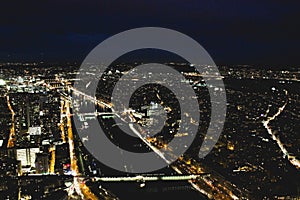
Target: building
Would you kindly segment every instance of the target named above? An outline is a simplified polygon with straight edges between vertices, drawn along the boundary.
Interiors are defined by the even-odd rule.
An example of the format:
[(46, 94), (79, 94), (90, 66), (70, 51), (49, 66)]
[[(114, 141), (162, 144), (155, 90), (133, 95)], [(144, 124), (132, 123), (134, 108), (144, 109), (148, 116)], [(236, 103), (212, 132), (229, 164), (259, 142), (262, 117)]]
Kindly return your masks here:
[(24, 148), (22, 149), (17, 149), (17, 160), (21, 161), (22, 171), (23, 173), (27, 173), (32, 172), (32, 168), (35, 168), (36, 154), (41, 152), (39, 148)]
[(45, 174), (49, 173), (49, 159), (48, 154), (44, 153), (37, 153), (36, 155), (35, 166), (37, 175), (38, 174)]

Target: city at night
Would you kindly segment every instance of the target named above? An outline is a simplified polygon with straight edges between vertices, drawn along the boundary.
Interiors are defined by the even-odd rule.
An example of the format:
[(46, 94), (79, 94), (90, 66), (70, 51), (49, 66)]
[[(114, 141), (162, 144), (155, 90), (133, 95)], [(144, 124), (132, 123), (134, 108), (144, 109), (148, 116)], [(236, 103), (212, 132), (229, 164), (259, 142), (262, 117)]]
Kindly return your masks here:
[(300, 199), (300, 93), (300, 63), (298, 54), (300, 43), (300, 2), (292, 0), (286, 2), (274, 0), (256, 1), (180, 0), (148, 1), (63, 0), (59, 1), (9, 1), (1, 3), (0, 34), (0, 200), (37, 200), (41, 199), (74, 200), (197, 199), (246, 199)]

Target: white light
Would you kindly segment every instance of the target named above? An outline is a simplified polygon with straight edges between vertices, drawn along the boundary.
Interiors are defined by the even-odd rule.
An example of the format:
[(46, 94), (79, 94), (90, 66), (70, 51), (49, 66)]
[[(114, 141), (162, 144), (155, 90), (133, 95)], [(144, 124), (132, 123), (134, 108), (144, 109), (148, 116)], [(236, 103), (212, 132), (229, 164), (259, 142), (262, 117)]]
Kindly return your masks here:
[(6, 82), (2, 79), (0, 79), (0, 86), (2, 86), (6, 85)]

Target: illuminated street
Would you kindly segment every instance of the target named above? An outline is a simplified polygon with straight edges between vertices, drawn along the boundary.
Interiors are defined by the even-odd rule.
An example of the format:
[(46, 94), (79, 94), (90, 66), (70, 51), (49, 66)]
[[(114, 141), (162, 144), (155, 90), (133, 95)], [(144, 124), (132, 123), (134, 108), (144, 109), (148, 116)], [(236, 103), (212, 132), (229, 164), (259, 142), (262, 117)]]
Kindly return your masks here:
[(10, 100), (9, 96), (6, 97), (7, 101), (7, 104), (12, 116), (11, 119), (11, 127), (10, 131), (9, 138), (7, 146), (7, 148), (11, 148), (14, 147), (14, 143), (15, 131), (15, 112), (14, 112), (10, 102)]

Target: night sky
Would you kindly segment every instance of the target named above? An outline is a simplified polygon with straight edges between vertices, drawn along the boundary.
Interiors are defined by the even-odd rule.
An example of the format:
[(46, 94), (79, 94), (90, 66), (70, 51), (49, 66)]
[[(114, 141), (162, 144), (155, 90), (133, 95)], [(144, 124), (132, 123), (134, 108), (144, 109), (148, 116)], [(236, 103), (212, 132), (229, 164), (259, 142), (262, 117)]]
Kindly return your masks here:
[(170, 28), (179, 31), (192, 37), (200, 43), (210, 54), (217, 64), (245, 64), (268, 65), (299, 65), (300, 29), (300, 1), (266, 0), (209, 0), (205, 1), (197, 0), (102, 0), (92, 0), (86, 1), (82, 0), (38, 1), (18, 1), (10, 0), (1, 2), (0, 11), (0, 61), (64, 61), (73, 60), (80, 61), (99, 43), (108, 37), (125, 30), (138, 27), (151, 26)]

